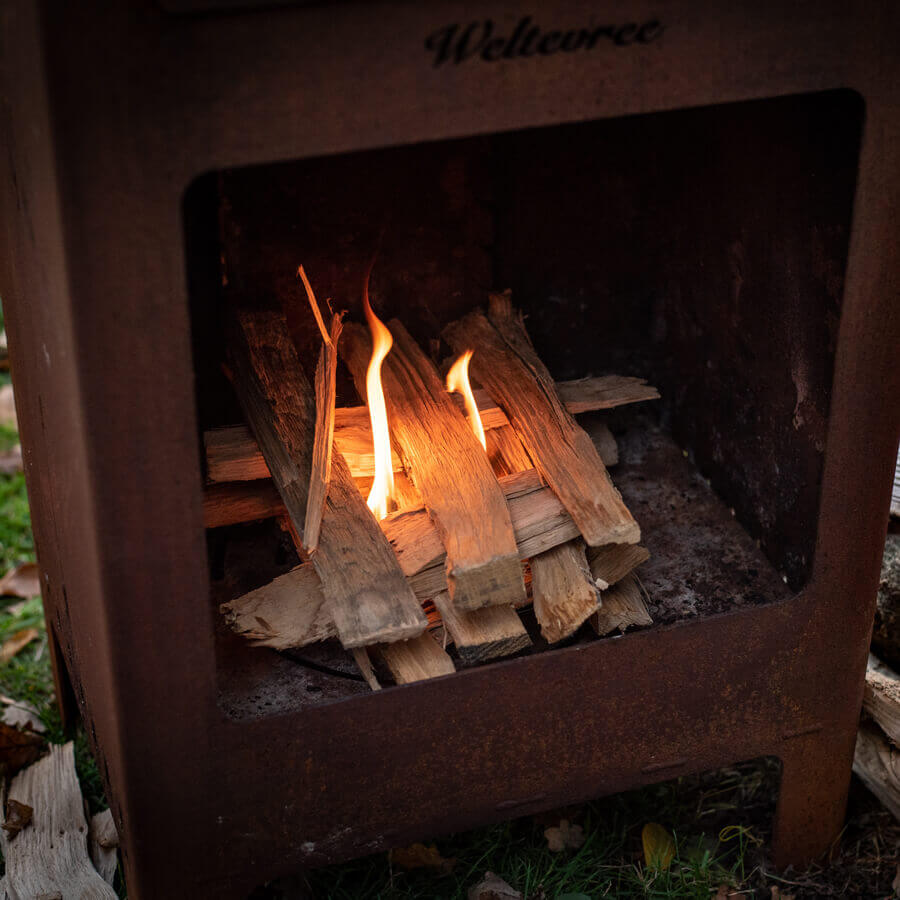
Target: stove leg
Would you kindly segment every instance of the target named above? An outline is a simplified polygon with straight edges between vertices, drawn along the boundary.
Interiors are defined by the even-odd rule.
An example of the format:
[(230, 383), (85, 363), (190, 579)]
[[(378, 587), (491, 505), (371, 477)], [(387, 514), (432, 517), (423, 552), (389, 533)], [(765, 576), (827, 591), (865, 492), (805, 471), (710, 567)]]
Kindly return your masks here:
[(788, 740), (780, 755), (783, 766), (773, 833), (772, 853), (776, 867), (780, 870), (792, 865), (799, 872), (831, 852), (844, 824), (856, 730), (848, 737), (825, 731)]

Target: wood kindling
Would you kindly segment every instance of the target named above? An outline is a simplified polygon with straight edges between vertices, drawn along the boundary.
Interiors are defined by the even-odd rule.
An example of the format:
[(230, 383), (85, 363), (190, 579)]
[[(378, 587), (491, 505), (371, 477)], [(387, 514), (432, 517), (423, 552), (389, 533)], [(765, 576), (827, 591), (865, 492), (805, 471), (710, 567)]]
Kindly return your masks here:
[(459, 612), (451, 602), (448, 592), (442, 591), (434, 596), (434, 603), (441, 616), (444, 627), (452, 640), (463, 663), (472, 664), (517, 652), (531, 645), (531, 641), (519, 616), (513, 607), (507, 606), (487, 607), (470, 612)]
[(531, 559), (533, 605), (536, 618), (541, 627), (541, 634), (550, 644), (558, 642), (572, 635), (600, 606), (599, 592), (589, 569), (583, 542), (580, 538), (557, 546)]
[[(268, 468), (252, 433), (245, 424), (210, 429), (204, 433), (207, 479), (211, 483), (252, 480), (269, 478)], [(659, 393), (642, 379), (613, 375), (603, 376), (556, 383), (557, 390), (570, 414), (579, 414), (657, 398)], [(374, 473), (371, 428), (366, 407), (338, 407), (335, 411), (334, 448), (343, 454), (354, 477), (371, 477)], [(483, 390), (476, 388), (474, 392), (490, 448), (492, 430), (509, 428), (509, 420)], [(399, 455), (394, 452), (392, 458), (394, 472), (403, 471)], [(606, 464), (611, 465), (601, 443), (600, 454)], [(451, 397), (458, 406), (457, 394)]]
[[(447, 581), (453, 604), (461, 611), (496, 605), (509, 605), (524, 600), (525, 590), (510, 514), (501, 489), (482, 448), (455, 402), (450, 398), (437, 371), (400, 322), (393, 320), (388, 326), (395, 341), (383, 364), (381, 374), (393, 441), (399, 450), (406, 472), (421, 495), (446, 550)], [(364, 397), (366, 372), (371, 353), (369, 331), (361, 326), (348, 325), (340, 351), (355, 380), (359, 394)]]
[(453, 673), (456, 669), (452, 659), (429, 632), (413, 639), (378, 645), (376, 651), (393, 676), (398, 685), (405, 684)]
[(488, 315), (476, 310), (444, 329), (443, 336), (457, 353), (470, 349), (475, 351), (470, 363), (470, 372), (503, 410), (539, 471), (566, 507), (587, 543), (594, 546), (612, 543), (637, 543), (640, 538), (640, 529), (615, 488), (591, 439), (575, 421), (557, 394), (553, 380), (534, 350), (519, 314), (513, 311), (509, 292), (490, 296)]
[(652, 620), (647, 609), (642, 592), (635, 574), (629, 574), (608, 589), (601, 591), (601, 604), (599, 609), (590, 619), (591, 624), (598, 635), (602, 636), (618, 629), (623, 632), (630, 626), (646, 626), (652, 624)]
[[(398, 564), (388, 540), (361, 498), (342, 455), (334, 454), (317, 547), (311, 560), (320, 578), (325, 599), (344, 647), (354, 647), (380, 641), (400, 640), (422, 634), (427, 624), (423, 613)], [(228, 355), (235, 392), (262, 452), (297, 536), (303, 541), (312, 464), (316, 417), (312, 388), (301, 366), (283, 315), (273, 311), (235, 310), (228, 327)]]

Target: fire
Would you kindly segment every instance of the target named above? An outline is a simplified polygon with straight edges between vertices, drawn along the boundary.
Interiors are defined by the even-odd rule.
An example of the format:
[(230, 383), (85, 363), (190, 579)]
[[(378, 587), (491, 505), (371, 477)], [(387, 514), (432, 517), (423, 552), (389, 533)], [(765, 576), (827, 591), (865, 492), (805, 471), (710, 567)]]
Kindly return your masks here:
[(480, 442), (482, 447), (486, 449), (486, 441), (483, 427), (479, 411), (477, 407), (468, 376), (469, 361), (473, 355), (473, 350), (467, 350), (455, 361), (447, 374), (446, 381), (447, 390), (452, 393), (458, 391), (462, 393), (471, 428)]
[(379, 520), (387, 517), (390, 501), (394, 495), (394, 485), (390, 435), (381, 377), (381, 365), (393, 345), (392, 334), (373, 312), (368, 297), (368, 277), (364, 289), (364, 309), (372, 338), (373, 348), (366, 375), (366, 394), (373, 438), (375, 469), (374, 480), (367, 501), (368, 506)]

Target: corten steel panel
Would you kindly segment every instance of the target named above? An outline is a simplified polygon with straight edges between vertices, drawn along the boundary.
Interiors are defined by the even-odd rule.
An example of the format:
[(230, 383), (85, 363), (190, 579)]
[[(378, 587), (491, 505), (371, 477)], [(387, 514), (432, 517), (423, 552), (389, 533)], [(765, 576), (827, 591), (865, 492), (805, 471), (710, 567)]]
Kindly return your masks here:
[[(674, 2), (592, 5), (592, 20), (663, 21), (665, 33), (650, 45), (491, 64), (475, 61), (434, 68), (422, 45), (425, 37), (447, 23), (490, 18), (511, 28), (522, 13), (518, 5), (496, 3), (354, 3), (219, 16), (168, 16), (149, 3), (3, 4), (1, 57), (4, 70), (3, 293), (48, 615), (57, 630), (105, 776), (124, 846), (130, 897), (233, 896), (281, 872), (754, 756), (773, 753), (785, 762), (774, 849), (779, 862), (805, 862), (827, 848), (842, 820), (898, 432), (899, 263), (895, 249), (900, 173), (896, 4)], [(217, 710), (180, 210), (183, 190), (201, 172), (225, 167), (525, 127), (830, 89), (855, 88), (866, 102), (866, 118), (838, 345), (813, 575), (802, 595), (789, 602), (517, 660), (433, 681), (252, 722), (230, 722)], [(560, 1), (541, 10), (542, 22), (579, 27), (587, 16), (581, 4)]]

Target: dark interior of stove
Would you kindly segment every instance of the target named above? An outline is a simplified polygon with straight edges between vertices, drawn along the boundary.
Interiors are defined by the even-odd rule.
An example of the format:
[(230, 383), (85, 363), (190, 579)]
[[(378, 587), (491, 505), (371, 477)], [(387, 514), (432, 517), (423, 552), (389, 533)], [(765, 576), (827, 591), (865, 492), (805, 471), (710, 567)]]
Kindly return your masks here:
[[(510, 288), (540, 356), (558, 379), (613, 373), (644, 376), (661, 391), (661, 401), (595, 414), (610, 425), (619, 443), (620, 464), (610, 472), (641, 527), (651, 558), (641, 573), (655, 625), (788, 598), (808, 580), (814, 553), (820, 484), (863, 111), (858, 94), (840, 91), (606, 121), (590, 122), (353, 153), (212, 173), (198, 178), (185, 194), (184, 215), (195, 361), (199, 431), (243, 421), (223, 369), (220, 311), (229, 299), (284, 308), (302, 359), (314, 360), (320, 343), (296, 271), (302, 262), (318, 294), (360, 322), (363, 275), (374, 258), (370, 295), (381, 318), (399, 317), (422, 346), (440, 360), (448, 354), (438, 340), (443, 325), (484, 302), (488, 290)], [(335, 642), (286, 654), (253, 648), (229, 632), (216, 611), (219, 603), (268, 581), (298, 562), (291, 542), (273, 520), (210, 530), (208, 540), (223, 710), (235, 715), (253, 715), (368, 691)], [(350, 377), (339, 372), (338, 405), (358, 404)]]

